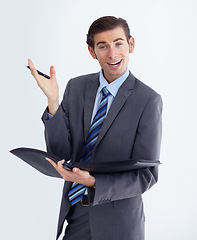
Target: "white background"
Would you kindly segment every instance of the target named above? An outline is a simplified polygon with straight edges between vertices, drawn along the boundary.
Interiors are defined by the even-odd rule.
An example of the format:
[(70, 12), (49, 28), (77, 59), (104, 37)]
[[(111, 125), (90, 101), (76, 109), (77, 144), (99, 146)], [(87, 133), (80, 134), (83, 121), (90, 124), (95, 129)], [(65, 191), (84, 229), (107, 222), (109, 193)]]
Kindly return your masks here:
[(38, 69), (48, 74), (50, 65), (55, 65), (61, 98), (67, 82), (72, 77), (100, 70), (97, 60), (93, 60), (88, 53), (85, 41), (89, 26), (96, 18), (106, 15), (113, 15), (125, 18), (128, 22), (136, 42), (136, 50), (131, 56), (129, 68), (137, 78), (149, 85), (162, 95), (164, 104), (163, 119), (163, 140), (162, 145), (160, 175), (159, 182), (148, 192), (144, 194), (146, 218), (146, 240), (197, 240), (197, 230), (196, 226), (197, 218), (196, 170), (197, 166), (196, 159), (196, 126), (197, 120), (196, 113), (197, 93), (196, 75), (197, 36), (196, 32), (197, 14), (197, 2), (193, 0), (102, 0), (98, 1), (90, 0), (55, 0), (36, 0), (32, 1), (26, 0), (8, 0), (1, 3), (0, 14), (0, 29), (1, 33), (0, 42), (1, 89), (0, 94), (1, 111), (0, 126), (1, 145), (0, 214), (0, 239), (7, 240), (15, 239), (26, 240), (55, 240), (55, 235), (63, 181), (44, 176), (8, 152), (12, 149), (21, 146), (31, 147), (45, 150), (43, 127), (40, 117), (47, 104), (45, 97), (26, 68), (27, 58), (31, 58)]

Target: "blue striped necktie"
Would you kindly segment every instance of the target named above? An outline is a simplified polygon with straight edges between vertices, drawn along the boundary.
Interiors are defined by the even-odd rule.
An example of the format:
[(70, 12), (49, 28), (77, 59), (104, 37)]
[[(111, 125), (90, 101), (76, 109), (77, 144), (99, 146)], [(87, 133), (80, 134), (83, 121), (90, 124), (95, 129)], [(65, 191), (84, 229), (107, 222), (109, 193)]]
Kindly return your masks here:
[[(104, 122), (106, 116), (108, 100), (108, 95), (109, 97), (110, 93), (105, 86), (101, 91), (102, 94), (102, 98), (97, 111), (90, 126), (88, 135), (85, 147), (81, 156), (80, 161), (81, 161), (85, 162), (90, 160), (96, 143), (96, 141), (98, 138), (99, 132)], [(87, 187), (81, 184), (75, 183), (75, 181), (72, 185), (70, 190), (68, 194), (69, 199), (71, 203), (71, 205), (73, 205), (78, 202), (82, 199)]]

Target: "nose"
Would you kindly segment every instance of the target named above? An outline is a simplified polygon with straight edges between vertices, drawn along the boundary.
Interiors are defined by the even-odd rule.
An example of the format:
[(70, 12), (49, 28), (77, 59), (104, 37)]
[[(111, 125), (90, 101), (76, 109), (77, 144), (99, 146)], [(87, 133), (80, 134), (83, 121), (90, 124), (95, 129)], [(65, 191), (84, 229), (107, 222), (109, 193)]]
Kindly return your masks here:
[(111, 46), (109, 49), (109, 57), (112, 61), (113, 60), (117, 58), (117, 52), (115, 48)]

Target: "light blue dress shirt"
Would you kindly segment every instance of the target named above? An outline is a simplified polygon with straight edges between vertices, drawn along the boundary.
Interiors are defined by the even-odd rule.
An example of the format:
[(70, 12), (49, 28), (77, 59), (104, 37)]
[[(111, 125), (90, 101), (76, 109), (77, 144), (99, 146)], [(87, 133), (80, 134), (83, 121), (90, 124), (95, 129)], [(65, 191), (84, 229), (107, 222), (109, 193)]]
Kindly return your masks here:
[(106, 87), (111, 94), (108, 97), (107, 114), (115, 97), (120, 87), (127, 78), (129, 74), (129, 70), (127, 69), (125, 73), (120, 77), (114, 81), (110, 83), (108, 83), (103, 74), (103, 70), (100, 71), (99, 81), (100, 83), (99, 88), (98, 88), (96, 97), (93, 110), (92, 117), (92, 121), (96, 113), (100, 102), (102, 97), (101, 91), (103, 87)]

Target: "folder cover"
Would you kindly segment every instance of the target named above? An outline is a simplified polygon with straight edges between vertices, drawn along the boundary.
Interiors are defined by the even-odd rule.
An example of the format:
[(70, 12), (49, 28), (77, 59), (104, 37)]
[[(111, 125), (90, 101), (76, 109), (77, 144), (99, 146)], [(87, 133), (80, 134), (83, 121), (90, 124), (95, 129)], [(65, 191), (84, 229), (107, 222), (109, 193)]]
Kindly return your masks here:
[[(130, 159), (132, 160), (110, 161), (90, 162), (74, 162), (76, 163), (66, 162), (64, 164), (64, 168), (68, 170), (72, 170), (72, 168), (77, 167), (81, 169), (82, 170), (86, 170), (90, 172), (91, 173), (111, 173), (127, 171), (131, 170), (135, 170), (149, 167), (153, 167), (159, 165), (161, 161), (155, 160), (134, 160)], [(47, 157), (51, 159), (56, 163), (62, 159), (56, 156), (40, 150), (36, 149), (28, 148), (23, 148), (25, 147), (21, 148), (17, 148), (10, 151), (10, 152), (24, 161), (28, 164), (36, 169), (40, 172), (48, 176), (60, 178), (62, 178), (61, 176), (56, 170), (45, 158)]]

